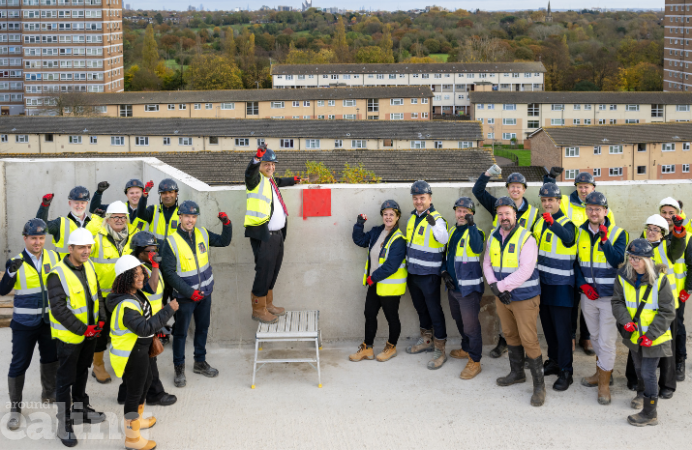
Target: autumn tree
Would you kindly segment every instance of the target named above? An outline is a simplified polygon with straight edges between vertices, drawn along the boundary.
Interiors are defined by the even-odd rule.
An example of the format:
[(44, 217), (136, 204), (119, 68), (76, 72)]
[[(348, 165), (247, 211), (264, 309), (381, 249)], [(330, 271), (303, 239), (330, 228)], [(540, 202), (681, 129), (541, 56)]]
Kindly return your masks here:
[(289, 47), (289, 51), (285, 61), (286, 64), (327, 64), (336, 62), (336, 58), (334, 52), (329, 49), (322, 49), (318, 52), (307, 49), (296, 49), (292, 42)]
[(243, 87), (241, 77), (241, 73), (237, 66), (226, 58), (212, 55), (198, 55), (193, 61), (189, 68), (185, 71), (185, 79), (190, 89), (199, 90), (240, 89)]
[(381, 62), (386, 63), (394, 63), (393, 46), (393, 42), (391, 32), (391, 25), (387, 24), (385, 27), (385, 31), (379, 45), (383, 52), (383, 57)]
[(361, 47), (357, 52), (355, 58), (357, 63), (375, 63), (394, 62), (392, 61), (385, 61), (385, 53), (381, 47), (373, 46)]
[(350, 62), (350, 54), (348, 45), (346, 40), (346, 36), (345, 25), (343, 19), (343, 17), (339, 17), (332, 40), (332, 50), (335, 52), (338, 62)]
[(158, 47), (154, 35), (153, 27), (151, 24), (146, 28), (145, 32), (142, 50), (143, 67), (148, 70), (153, 72), (160, 58), (159, 59)]
[(255, 63), (255, 38), (254, 34), (250, 33), (249, 28), (244, 28), (242, 33), (237, 42), (237, 46), (241, 61), (241, 66), (244, 70), (246, 69)]
[(234, 37), (234, 31), (232, 27), (228, 27), (224, 30), (225, 36), (223, 43), (223, 50), (224, 54), (229, 60), (234, 61), (236, 54), (236, 45)]

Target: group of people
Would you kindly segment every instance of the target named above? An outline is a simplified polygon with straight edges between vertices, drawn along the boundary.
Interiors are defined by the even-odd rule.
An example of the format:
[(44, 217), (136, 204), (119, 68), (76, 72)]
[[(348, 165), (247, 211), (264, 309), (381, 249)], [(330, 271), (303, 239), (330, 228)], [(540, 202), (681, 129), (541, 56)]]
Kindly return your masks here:
[[(557, 376), (552, 389), (565, 392), (573, 382), (573, 357), (580, 314), (582, 319), (579, 344), (588, 355), (596, 355), (595, 375), (581, 379), (581, 385), (597, 388), (597, 402), (603, 405), (610, 404), (618, 335), (628, 348), (627, 387), (637, 393), (630, 405), (639, 412), (628, 417), (628, 422), (636, 426), (657, 425), (657, 400), (672, 398), (677, 382), (685, 380), (686, 338), (683, 309), (692, 287), (692, 277), (686, 275), (692, 263), (691, 226), (682, 209), (682, 203), (670, 197), (661, 200), (658, 212), (646, 220), (640, 237), (631, 240), (626, 230), (618, 227), (605, 195), (597, 190), (593, 175), (584, 172), (575, 177), (575, 191), (565, 195), (555, 181), (564, 170), (554, 166), (539, 189), (540, 209), (523, 198), (528, 185), (524, 176), (515, 172), (506, 177), (507, 196), (496, 198), (485, 189), (490, 179), (501, 175), (501, 167), (494, 165), (477, 179), (472, 191), (477, 200), (493, 217), (493, 226), (487, 235), (475, 225), (475, 203), (470, 197), (461, 197), (453, 204), (454, 222), (450, 227), (440, 212), (433, 206), (431, 185), (421, 180), (414, 182), (410, 191), (414, 208), (403, 232), (398, 228), (402, 210), (395, 200), (385, 200), (380, 209), (383, 223), (365, 232), (366, 214), (359, 214), (353, 228), (353, 243), (369, 250), (362, 282), (367, 288), (365, 304), (365, 340), (349, 358), (353, 362), (376, 359), (382, 363), (397, 355), (397, 343), (401, 333), (398, 306), (407, 286), (419, 318), (420, 336), (416, 343), (406, 348), (407, 353), (433, 352), (426, 368), (437, 370), (447, 361), (445, 317), (441, 305), (441, 284), (446, 287), (451, 313), (461, 336), (461, 347), (448, 352), (452, 358), (468, 360), (459, 377), (467, 381), (481, 373), (482, 341), (479, 315), (486, 282), (492, 292), (502, 332), (490, 356), (508, 355), (511, 373), (495, 380), (500, 387), (527, 381), (525, 369), (529, 368), (533, 383), (532, 406), (543, 406), (546, 397), (545, 376)], [(383, 310), (390, 332), (383, 351), (375, 355), (373, 347), (379, 310)], [(543, 357), (536, 329), (539, 316), (549, 352)], [(660, 367), (660, 382), (655, 371)]]
[[(37, 344), (39, 349), (42, 401), (57, 405), (57, 437), (67, 447), (77, 446), (78, 441), (73, 429), (74, 424), (104, 422), (106, 415), (92, 408), (86, 389), (89, 368), (93, 365), (92, 375), (100, 384), (113, 381), (104, 364), (106, 350), (115, 375), (122, 379), (117, 395), (118, 403), (124, 405), (125, 448), (138, 450), (155, 448), (156, 442), (141, 437), (140, 430), (155, 426), (156, 417), (144, 417), (144, 404), (172, 405), (178, 399), (167, 393), (159, 376), (157, 358), (168, 338), (167, 324), (172, 320), (174, 385), (182, 389), (187, 383), (185, 371), (185, 342), (190, 322), (195, 319), (193, 373), (215, 378), (219, 372), (206, 361), (206, 346), (214, 284), (209, 252), (211, 247), (227, 247), (232, 240), (232, 224), (226, 212), (217, 213), (223, 230), (219, 235), (196, 224), (201, 212), (199, 204), (188, 199), (179, 203), (179, 187), (173, 179), (164, 179), (158, 184), (159, 203), (147, 206), (148, 196), (155, 183), (132, 179), (124, 186), (125, 200), (102, 204), (103, 193), (111, 186), (107, 181), (99, 182), (93, 197), (85, 186), (76, 186), (68, 194), (69, 213), (54, 220), (47, 220), (54, 194), (45, 194), (35, 218), (29, 220), (22, 229), (25, 249), (8, 261), (0, 285), (0, 296), (15, 292), (12, 322), (12, 357), (8, 377), (10, 404), (9, 430), (20, 428), (25, 375)], [(273, 304), (273, 290), (281, 267), (288, 212), (278, 187), (299, 184), (300, 177), (274, 178), (276, 154), (265, 146), (258, 149), (246, 170), (247, 208), (244, 226), (255, 256), (256, 274), (251, 293), (252, 318), (265, 323), (275, 322), (286, 310)], [(51, 236), (55, 250), (45, 249), (47, 235)]]

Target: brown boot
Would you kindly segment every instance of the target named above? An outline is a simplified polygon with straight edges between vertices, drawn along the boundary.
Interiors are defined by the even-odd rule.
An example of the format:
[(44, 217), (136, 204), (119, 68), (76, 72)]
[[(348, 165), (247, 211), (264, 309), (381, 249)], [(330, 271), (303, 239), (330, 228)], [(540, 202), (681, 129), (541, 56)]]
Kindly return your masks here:
[(608, 405), (611, 403), (610, 382), (612, 371), (605, 371), (597, 367), (598, 375), (598, 403), (602, 405)]
[(594, 387), (598, 386), (599, 382), (598, 381), (598, 374), (599, 374), (598, 370), (599, 370), (597, 365), (596, 368), (596, 372), (593, 376), (587, 377), (582, 377), (581, 382), (582, 385), (588, 387)]
[(396, 346), (388, 342), (387, 342), (383, 351), (376, 356), (377, 361), (382, 362), (388, 361), (390, 359), (396, 356), (397, 354)]
[(427, 368), (431, 370), (436, 370), (440, 368), (447, 360), (446, 352), (445, 349), (446, 339), (440, 340), (434, 338), (434, 351), (431, 360), (427, 363)]
[(433, 334), (432, 330), (427, 330), (420, 328), (420, 337), (417, 342), (413, 345), (406, 348), (406, 352), (410, 354), (415, 354), (423, 352), (433, 351)]
[(125, 448), (128, 450), (153, 450), (156, 446), (156, 442), (152, 440), (147, 440), (142, 437), (140, 433), (141, 424), (139, 419), (131, 420), (124, 419), (124, 429), (126, 438), (125, 441)]
[(359, 347), (356, 353), (350, 355), (349, 360), (356, 362), (362, 361), (364, 359), (370, 360), (374, 359), (374, 352), (372, 347), (369, 347), (363, 342)]
[(266, 297), (266, 307), (268, 312), (276, 316), (281, 316), (285, 315), (285, 308), (279, 307), (273, 305), (273, 290), (269, 290)]
[(481, 366), (480, 362), (476, 362), (469, 358), (466, 366), (460, 374), (460, 378), (464, 380), (469, 380), (473, 378), (481, 372)]
[(455, 349), (450, 352), (450, 357), (457, 359), (464, 359), (469, 358), (469, 354), (465, 351), (462, 349)]
[(111, 382), (111, 378), (105, 368), (104, 361), (104, 351), (100, 352), (95, 352), (93, 356), (93, 364), (92, 375), (98, 382), (103, 384)]
[(259, 321), (262, 323), (275, 323), (278, 319), (276, 316), (268, 312), (266, 306), (266, 297), (258, 297), (251, 293), (252, 311), (252, 319)]
[(148, 429), (152, 427), (156, 424), (157, 420), (156, 418), (152, 416), (148, 418), (144, 418), (143, 416), (144, 410), (144, 404), (142, 404), (138, 406), (139, 421), (140, 423), (140, 429)]

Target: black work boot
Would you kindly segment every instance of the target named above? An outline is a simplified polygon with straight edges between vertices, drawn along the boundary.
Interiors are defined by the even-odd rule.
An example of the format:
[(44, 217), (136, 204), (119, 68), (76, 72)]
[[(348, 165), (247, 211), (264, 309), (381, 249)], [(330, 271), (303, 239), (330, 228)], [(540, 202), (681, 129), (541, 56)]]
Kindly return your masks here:
[(627, 422), (634, 426), (641, 427), (649, 425), (653, 426), (658, 425), (657, 414), (657, 407), (658, 397), (645, 397), (643, 399), (643, 408), (641, 412), (627, 417)]
[(636, 388), (637, 392), (637, 396), (631, 401), (631, 409), (641, 410), (643, 408), (644, 398), (644, 389), (645, 389), (643, 381), (639, 380)]
[(72, 411), (71, 415), (73, 423), (76, 424), (86, 423), (95, 424), (101, 423), (106, 420), (106, 416), (104, 413), (95, 411), (88, 403), (84, 403), (76, 402), (72, 407)]
[(200, 362), (194, 361), (193, 372), (199, 374), (212, 378), (218, 376), (219, 372), (217, 369), (213, 368), (205, 361)]
[(508, 351), (508, 347), (506, 341), (502, 335), (499, 335), (499, 339), (497, 345), (489, 354), (490, 357), (494, 358), (498, 358)]
[(559, 365), (556, 360), (548, 359), (544, 362), (543, 366), (544, 372), (544, 376), (547, 376), (556, 375), (560, 376), (561, 372), (560, 366)]
[(56, 377), (59, 361), (40, 365), (40, 370), (42, 390), (42, 402), (50, 403), (54, 403), (56, 398)]
[(57, 426), (56, 437), (61, 440), (62, 444), (68, 447), (74, 447), (79, 443), (73, 429), (73, 423), (70, 414), (70, 408), (63, 402), (56, 402), (58, 411), (57, 414)]
[(500, 386), (509, 386), (513, 384), (526, 382), (526, 378), (524, 366), (524, 350), (522, 346), (508, 346), (509, 359), (511, 371), (506, 377), (497, 378), (496, 383)]
[(553, 389), (557, 391), (566, 391), (573, 382), (573, 373), (568, 370), (561, 370), (560, 374), (558, 378), (553, 385)]
[(10, 417), (7, 423), (7, 428), (12, 431), (16, 430), (20, 427), (22, 395), (25, 378), (26, 376), (22, 375), (17, 377), (8, 377), (8, 387), (11, 406)]
[(685, 359), (678, 359), (676, 365), (676, 379), (679, 383), (685, 380)]
[(546, 393), (543, 369), (542, 355), (539, 355), (539, 357), (532, 359), (527, 358), (533, 380), (533, 386), (534, 390), (531, 399), (531, 406), (542, 406), (545, 401)]
[(187, 386), (186, 385), (185, 366), (184, 362), (183, 364), (174, 366), (175, 370), (174, 385), (179, 388)]

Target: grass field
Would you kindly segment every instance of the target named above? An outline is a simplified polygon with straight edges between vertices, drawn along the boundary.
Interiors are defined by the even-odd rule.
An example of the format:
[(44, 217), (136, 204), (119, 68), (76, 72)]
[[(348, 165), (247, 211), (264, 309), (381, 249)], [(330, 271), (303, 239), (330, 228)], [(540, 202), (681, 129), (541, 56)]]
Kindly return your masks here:
[[(517, 149), (513, 149), (508, 145), (501, 145), (495, 144), (495, 150), (500, 150), (514, 154), (518, 157), (519, 166), (531, 166), (531, 151), (523, 149), (523, 144), (517, 145)], [(487, 144), (483, 147), (493, 147)], [(503, 156), (501, 154), (497, 156)]]
[(447, 60), (449, 56), (448, 54), (443, 54), (437, 53), (439, 54), (430, 54), (429, 56), (439, 62), (447, 62)]

